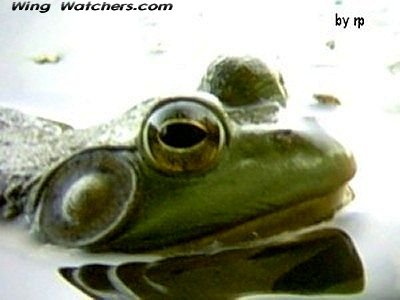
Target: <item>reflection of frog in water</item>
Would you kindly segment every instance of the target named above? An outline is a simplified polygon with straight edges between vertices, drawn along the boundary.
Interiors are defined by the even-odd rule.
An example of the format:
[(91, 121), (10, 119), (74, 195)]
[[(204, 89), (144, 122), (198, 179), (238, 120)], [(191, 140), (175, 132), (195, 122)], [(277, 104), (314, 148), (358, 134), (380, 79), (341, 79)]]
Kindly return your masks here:
[(225, 246), (269, 236), (310, 225), (331, 217), (337, 210), (351, 200), (352, 196), (347, 183), (355, 173), (355, 163), (351, 154), (341, 145), (323, 131), (313, 119), (303, 119), (300, 127), (294, 128), (279, 122), (279, 110), (285, 105), (287, 96), (281, 75), (271, 72), (260, 60), (249, 58), (224, 58), (211, 65), (200, 86), (201, 91), (193, 94), (151, 99), (136, 106), (117, 119), (99, 126), (83, 130), (74, 130), (64, 125), (25, 116), (13, 111), (3, 110), (0, 143), (2, 155), (0, 159), (0, 186), (5, 215), (9, 217), (24, 211), (30, 218), (34, 232), (44, 241), (69, 247), (82, 247), (95, 250), (134, 252), (172, 247), (181, 252), (205, 247), (217, 243)]

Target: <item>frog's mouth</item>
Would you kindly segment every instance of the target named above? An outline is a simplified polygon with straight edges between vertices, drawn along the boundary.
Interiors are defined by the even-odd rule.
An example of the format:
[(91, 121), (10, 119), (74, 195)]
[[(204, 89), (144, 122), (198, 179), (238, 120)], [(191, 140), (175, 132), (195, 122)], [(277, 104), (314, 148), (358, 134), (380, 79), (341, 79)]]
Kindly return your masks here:
[(335, 213), (354, 199), (354, 192), (347, 183), (334, 191), (328, 194), (310, 199), (266, 215), (263, 215), (245, 222), (204, 237), (163, 250), (164, 253), (187, 253), (201, 251), (218, 251), (224, 248), (239, 247), (244, 244), (261, 240), (269, 239), (273, 239), (277, 236), (299, 230), (322, 222), (331, 219)]

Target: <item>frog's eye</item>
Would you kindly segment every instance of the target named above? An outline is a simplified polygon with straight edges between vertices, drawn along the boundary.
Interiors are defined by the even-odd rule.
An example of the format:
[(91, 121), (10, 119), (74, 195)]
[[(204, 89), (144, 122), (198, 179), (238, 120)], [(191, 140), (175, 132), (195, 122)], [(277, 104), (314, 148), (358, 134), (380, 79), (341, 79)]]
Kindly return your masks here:
[(144, 121), (142, 126), (138, 144), (143, 155), (155, 168), (165, 173), (172, 174), (199, 172), (207, 170), (216, 164), (224, 146), (227, 142), (228, 134), (226, 118), (217, 100), (213, 101), (207, 99), (192, 97), (177, 97), (162, 100), (159, 105), (155, 106)]
[(99, 148), (84, 151), (71, 157), (52, 170), (41, 182), (35, 195), (34, 201), (37, 205), (33, 228), (40, 237), (54, 244), (73, 247), (90, 245), (108, 236), (114, 232), (132, 209), (134, 202), (134, 195), (136, 187), (136, 177), (134, 169), (127, 156), (129, 152), (113, 149), (103, 149)]
[(282, 75), (272, 70), (260, 59), (253, 57), (231, 57), (220, 57), (210, 64), (207, 71), (200, 84), (199, 89), (210, 93), (217, 96), (223, 103), (230, 107), (252, 105), (261, 101), (276, 102), (285, 106), (287, 98), (287, 93), (284, 84)]

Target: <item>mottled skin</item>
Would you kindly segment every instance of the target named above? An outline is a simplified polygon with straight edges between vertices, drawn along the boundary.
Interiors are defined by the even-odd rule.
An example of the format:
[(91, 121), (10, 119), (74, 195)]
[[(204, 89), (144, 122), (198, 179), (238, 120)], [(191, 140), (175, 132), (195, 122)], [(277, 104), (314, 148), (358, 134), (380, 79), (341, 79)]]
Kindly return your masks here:
[[(353, 198), (347, 184), (355, 173), (355, 163), (351, 154), (335, 140), (327, 135), (314, 119), (301, 118), (301, 125), (295, 127), (279, 123), (279, 113), (285, 104), (287, 95), (281, 77), (272, 72), (256, 58), (233, 58), (212, 64), (199, 88), (206, 92), (163, 98), (153, 98), (134, 107), (121, 116), (108, 123), (82, 130), (74, 130), (66, 125), (51, 121), (35, 118), (7, 109), (2, 109), (0, 139), (0, 181), (3, 215), (9, 218), (25, 211), (33, 223), (33, 229), (45, 241), (71, 247), (84, 247), (92, 250), (136, 252), (178, 246), (180, 251), (190, 250), (192, 246), (207, 247), (217, 241), (227, 245), (264, 236), (269, 236), (315, 223), (330, 217)], [(118, 193), (132, 180), (132, 194), (124, 193), (121, 201), (115, 201)], [(238, 84), (247, 90), (234, 102), (227, 90), (237, 96), (241, 89), (235, 92)], [(64, 184), (63, 174), (68, 174), (70, 182)], [(111, 227), (103, 231), (102, 225), (109, 222)], [(124, 172), (123, 179), (113, 175)], [(110, 210), (101, 208), (110, 203)], [(100, 233), (97, 241), (97, 226)], [(58, 210), (52, 215), (53, 207)], [(169, 138), (177, 133), (179, 137)]]
[(0, 108), (0, 155), (0, 198), (3, 205), (3, 216), (7, 218), (14, 217), (21, 212), (26, 202), (27, 193), (33, 182), (37, 181), (44, 171), (72, 154), (89, 147), (104, 145), (120, 145), (133, 146), (144, 112), (148, 110), (151, 101), (147, 101), (135, 106), (120, 117), (105, 124), (81, 130), (74, 130), (68, 125), (53, 121), (30, 116), (8, 108)]

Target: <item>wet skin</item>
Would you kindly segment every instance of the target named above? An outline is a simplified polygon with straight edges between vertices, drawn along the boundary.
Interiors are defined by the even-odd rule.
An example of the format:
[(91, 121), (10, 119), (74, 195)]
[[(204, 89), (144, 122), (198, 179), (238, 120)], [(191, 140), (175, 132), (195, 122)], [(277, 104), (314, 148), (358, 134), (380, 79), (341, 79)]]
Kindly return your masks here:
[[(229, 68), (229, 75), (220, 70), (213, 73), (221, 63), (211, 65), (200, 86), (201, 91), (192, 94), (150, 99), (134, 107), (120, 117), (109, 122), (89, 129), (75, 130), (63, 124), (27, 116), (4, 108), (1, 112), (0, 152), (0, 191), (4, 217), (10, 217), (20, 214), (28, 216), (32, 230), (42, 241), (69, 247), (80, 247), (96, 251), (112, 251), (135, 252), (169, 248), (184, 252), (217, 244), (225, 246), (269, 236), (311, 225), (331, 217), (340, 208), (353, 198), (347, 184), (355, 172), (355, 163), (352, 154), (322, 129), (314, 119), (299, 117), (295, 123), (284, 123), (279, 119), (286, 102), (286, 94), (281, 77), (260, 66), (258, 61), (239, 59), (239, 67)], [(232, 73), (247, 68), (255, 63), (256, 75), (250, 80), (246, 72), (244, 82), (260, 92), (241, 94), (240, 100), (230, 101), (229, 93), (222, 93), (230, 84), (237, 86)], [(260, 86), (258, 77), (268, 79)], [(213, 81), (225, 77), (222, 84)]]

